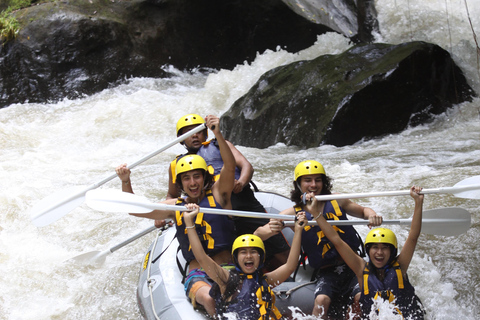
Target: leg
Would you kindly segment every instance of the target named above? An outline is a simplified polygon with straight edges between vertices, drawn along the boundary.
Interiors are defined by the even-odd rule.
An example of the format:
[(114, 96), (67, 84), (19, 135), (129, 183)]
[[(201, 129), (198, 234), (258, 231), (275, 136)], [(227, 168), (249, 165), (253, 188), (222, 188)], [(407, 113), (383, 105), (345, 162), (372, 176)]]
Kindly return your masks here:
[(359, 291), (354, 297), (353, 303), (352, 304), (349, 308), (349, 310), (348, 314), (352, 316), (348, 318), (354, 320), (359, 320), (361, 319), (361, 315), (360, 298), (361, 294)]
[(208, 286), (203, 286), (197, 290), (195, 297), (195, 299), (197, 303), (202, 305), (211, 317), (214, 317), (216, 313), (215, 308), (215, 302), (213, 298), (209, 295), (210, 287)]
[(320, 294), (316, 296), (314, 306), (312, 313), (314, 316), (319, 317), (320, 315), (320, 319), (327, 319), (327, 317), (328, 309), (331, 303), (331, 299), (326, 295), (322, 294)]

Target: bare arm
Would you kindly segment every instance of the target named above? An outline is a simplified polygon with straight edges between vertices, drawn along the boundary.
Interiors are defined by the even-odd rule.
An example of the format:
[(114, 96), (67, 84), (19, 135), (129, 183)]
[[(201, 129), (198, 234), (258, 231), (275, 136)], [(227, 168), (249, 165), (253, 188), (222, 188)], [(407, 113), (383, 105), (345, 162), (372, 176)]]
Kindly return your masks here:
[(229, 276), (229, 272), (221, 267), (211, 258), (206, 254), (202, 246), (199, 238), (197, 233), (195, 229), (194, 220), (199, 211), (199, 206), (191, 203), (186, 205), (188, 209), (195, 209), (192, 211), (184, 212), (185, 225), (187, 232), (191, 248), (196, 260), (205, 271), (210, 278), (216, 282), (219, 286), (222, 294), (225, 292), (226, 284)]
[(209, 115), (205, 119), (207, 125), (214, 134), (217, 140), (222, 159), (224, 163), (220, 173), (220, 176), (212, 188), (215, 199), (220, 202), (221, 206), (226, 209), (231, 209), (231, 194), (233, 190), (235, 177), (235, 159), (231, 150), (220, 131), (219, 124), (219, 117)]
[(369, 220), (369, 227), (381, 225), (383, 221), (383, 217), (379, 215), (372, 209), (368, 207), (364, 207), (360, 205), (355, 203), (348, 199), (338, 200), (340, 206), (345, 209), (348, 214), (362, 219)]
[(325, 235), (330, 241), (334, 246), (341, 256), (345, 262), (352, 270), (356, 274), (361, 288), (363, 287), (363, 272), (365, 261), (356, 253), (352, 250), (348, 244), (343, 241), (337, 232), (325, 219), (319, 210), (316, 204), (317, 201), (315, 197), (314, 193), (306, 194), (307, 203), (306, 207), (309, 212), (313, 215), (319, 226)]
[(298, 260), (300, 255), (301, 245), (301, 238), (303, 229), (307, 222), (304, 211), (297, 214), (297, 220), (295, 224), (295, 231), (291, 247), (287, 261), (285, 264), (270, 272), (266, 274), (267, 278), (267, 282), (274, 287), (280, 284), (286, 280), (295, 270), (298, 264)]
[(132, 171), (128, 168), (126, 163), (120, 165), (115, 169), (118, 177), (119, 177), (122, 182), (122, 190), (123, 192), (134, 193), (131, 184), (130, 176)]
[[(175, 211), (171, 210), (155, 210), (148, 213), (130, 213), (130, 215), (145, 218), (157, 220), (172, 219), (176, 218), (175, 217)], [(176, 199), (169, 199), (164, 201), (160, 202), (161, 203), (169, 205), (175, 205), (176, 201)]]
[(240, 168), (240, 176), (238, 180), (235, 180), (235, 183), (233, 191), (234, 193), (238, 193), (242, 191), (245, 186), (250, 182), (253, 176), (254, 171), (253, 167), (249, 161), (245, 157), (233, 144), (228, 141), (226, 141), (231, 150), (233, 155), (234, 155), (236, 167)]
[(421, 232), (422, 220), (423, 206), (423, 202), (424, 196), (418, 193), (423, 189), (420, 187), (413, 186), (410, 190), (410, 194), (415, 202), (414, 215), (413, 215), (410, 229), (409, 234), (401, 251), (399, 255), (397, 260), (399, 263), (403, 274), (405, 275), (406, 273), (414, 253), (419, 236)]
[[(258, 236), (264, 241), (273, 236), (281, 232), (284, 227), (284, 226), (281, 220), (275, 219), (270, 219), (269, 223), (265, 225), (258, 227), (254, 232), (254, 234)], [(280, 212), (280, 214), (289, 215), (295, 215), (295, 211), (293, 207), (290, 207)]]

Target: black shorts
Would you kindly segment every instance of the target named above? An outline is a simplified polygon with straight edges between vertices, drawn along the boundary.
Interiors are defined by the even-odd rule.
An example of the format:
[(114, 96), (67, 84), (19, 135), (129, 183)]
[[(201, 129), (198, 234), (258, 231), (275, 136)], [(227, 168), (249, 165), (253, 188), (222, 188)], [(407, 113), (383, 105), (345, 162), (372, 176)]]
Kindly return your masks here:
[(345, 313), (350, 305), (353, 303), (353, 299), (356, 294), (360, 292), (360, 289), (358, 284), (358, 280), (355, 274), (345, 263), (341, 265), (319, 270), (316, 279), (316, 288), (314, 293), (315, 297), (321, 294), (327, 295), (332, 301), (329, 310), (329, 315), (335, 314), (337, 315)]

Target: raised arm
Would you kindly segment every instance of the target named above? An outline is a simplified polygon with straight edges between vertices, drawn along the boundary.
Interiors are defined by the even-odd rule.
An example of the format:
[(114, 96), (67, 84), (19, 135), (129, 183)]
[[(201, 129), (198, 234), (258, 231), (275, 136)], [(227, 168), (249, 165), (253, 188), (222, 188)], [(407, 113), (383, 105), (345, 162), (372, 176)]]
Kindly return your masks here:
[(131, 183), (130, 176), (132, 171), (128, 168), (126, 163), (119, 165), (115, 170), (117, 174), (117, 175), (122, 182), (122, 191), (134, 194), (133, 189)]
[(337, 232), (325, 219), (321, 213), (317, 208), (316, 201), (317, 203), (314, 193), (310, 193), (306, 195), (307, 202), (306, 209), (314, 216), (314, 220), (316, 220), (320, 228), (326, 236), (334, 246), (341, 256), (345, 262), (352, 270), (356, 275), (359, 281), (361, 288), (363, 284), (363, 271), (365, 262), (358, 254), (353, 251), (347, 243), (343, 241)]
[(400, 265), (403, 274), (406, 274), (408, 268), (414, 253), (419, 236), (421, 232), (424, 195), (420, 194), (422, 187), (412, 186), (410, 190), (410, 194), (415, 202), (414, 215), (413, 215), (410, 229), (409, 234), (399, 255), (397, 259)]
[(231, 194), (233, 190), (235, 178), (235, 159), (231, 150), (220, 131), (219, 118), (215, 116), (210, 115), (205, 118), (207, 126), (214, 134), (217, 140), (223, 163), (219, 178), (212, 188), (213, 195), (218, 200), (224, 209), (231, 209)]
[(272, 271), (266, 274), (267, 278), (267, 282), (274, 287), (280, 284), (286, 280), (295, 270), (298, 264), (298, 260), (300, 255), (301, 245), (301, 239), (303, 228), (307, 224), (307, 220), (304, 212), (299, 212), (297, 215), (297, 219), (295, 225), (295, 231), (293, 239), (292, 244), (288, 257), (287, 262), (283, 265)]
[(199, 211), (199, 205), (191, 203), (186, 205), (186, 207), (193, 210), (184, 212), (185, 227), (187, 231), (188, 237), (192, 251), (197, 261), (211, 279), (215, 281), (219, 285), (222, 295), (225, 291), (226, 285), (229, 276), (229, 272), (221, 267), (211, 258), (206, 254), (201, 243), (195, 228), (194, 220)]

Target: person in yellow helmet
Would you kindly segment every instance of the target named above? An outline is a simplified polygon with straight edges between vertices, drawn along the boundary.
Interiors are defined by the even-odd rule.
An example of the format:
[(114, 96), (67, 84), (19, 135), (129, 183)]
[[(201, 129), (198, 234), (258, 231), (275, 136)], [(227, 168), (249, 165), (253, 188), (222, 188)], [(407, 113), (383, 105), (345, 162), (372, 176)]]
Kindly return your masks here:
[[(214, 207), (218, 209), (232, 209), (231, 196), (234, 187), (235, 171), (235, 159), (226, 141), (220, 131), (219, 121), (217, 117), (206, 117), (206, 126), (213, 132), (218, 142), (223, 164), (219, 178), (214, 182), (213, 172), (202, 157), (194, 154), (190, 154), (183, 157), (177, 162), (175, 175), (177, 185), (183, 196), (173, 199), (168, 199), (160, 203), (171, 205), (187, 206), (192, 203), (197, 204), (202, 207)], [(131, 214), (136, 216), (158, 220), (170, 219), (174, 221), (176, 226), (176, 234), (182, 253), (188, 264), (188, 274), (186, 278), (185, 287), (186, 294), (194, 306), (202, 305), (205, 310), (211, 315), (215, 314), (215, 302), (209, 294), (211, 284), (206, 279), (206, 274), (200, 270), (200, 265), (191, 251), (183, 212), (171, 210), (155, 210), (146, 214)], [(234, 240), (234, 223), (227, 215), (203, 214), (195, 220), (194, 230), (202, 236), (201, 244), (210, 258), (219, 265), (231, 264), (230, 248)], [(129, 178), (130, 172), (126, 167), (121, 166), (117, 168), (117, 173), (122, 181)]]
[(356, 254), (348, 244), (343, 240), (332, 226), (328, 224), (323, 215), (317, 209), (316, 199), (313, 193), (306, 194), (307, 210), (317, 215), (316, 220), (325, 235), (331, 242), (347, 264), (356, 275), (360, 291), (361, 318), (369, 319), (374, 318), (377, 311), (374, 301), (380, 298), (395, 304), (395, 314), (401, 315), (402, 319), (423, 320), (425, 315), (423, 306), (408, 278), (407, 271), (413, 256), (421, 230), (422, 222), (423, 200), (424, 196), (420, 194), (422, 187), (412, 186), (409, 193), (415, 202), (415, 206), (409, 234), (401, 252), (397, 256), (398, 248), (396, 236), (391, 230), (384, 228), (374, 228), (368, 234), (365, 241), (366, 252), (369, 259), (368, 262)]
[[(357, 282), (355, 275), (345, 263), (318, 226), (309, 226), (304, 229), (302, 237), (302, 248), (308, 259), (309, 265), (315, 269), (312, 279), (316, 281), (313, 314), (318, 317), (333, 319), (343, 319), (354, 301), (354, 296), (357, 300), (361, 297), (359, 292), (356, 288)], [(296, 205), (283, 211), (280, 214), (293, 215), (299, 212), (306, 211), (307, 220), (312, 220), (315, 215), (307, 210), (302, 198), (304, 193), (311, 193), (315, 195), (330, 194), (332, 187), (331, 178), (327, 176), (323, 166), (320, 162), (313, 160), (301, 161), (295, 168), (294, 173), (293, 189), (291, 193), (291, 199)], [(347, 214), (370, 221), (370, 226), (376, 226), (382, 224), (382, 217), (378, 215), (370, 208), (359, 205), (347, 199), (342, 200), (320, 201), (315, 203), (316, 209), (328, 219), (341, 220), (348, 220)], [(363, 251), (363, 244), (359, 235), (352, 226), (340, 226), (335, 228), (342, 237), (351, 247), (355, 251), (362, 255)], [(254, 232), (263, 239), (282, 230), (283, 226), (281, 221), (272, 219), (270, 223)]]
[(285, 281), (295, 270), (300, 253), (301, 233), (306, 221), (304, 213), (298, 213), (295, 225), (295, 231), (290, 252), (286, 263), (274, 270), (264, 274), (262, 268), (265, 258), (265, 249), (262, 239), (252, 234), (240, 235), (234, 242), (232, 248), (232, 257), (236, 268), (228, 270), (221, 267), (205, 253), (194, 227), (194, 221), (199, 212), (199, 207), (195, 204), (188, 204), (193, 211), (184, 213), (186, 228), (192, 249), (197, 260), (210, 278), (214, 283), (209, 294), (216, 300), (216, 319), (228, 319), (232, 318), (245, 320), (272, 319), (280, 319), (282, 315), (275, 306), (275, 296), (271, 289)]
[[(239, 150), (231, 143), (227, 140), (227, 144), (230, 148), (235, 158), (235, 184), (231, 198), (233, 210), (260, 212), (265, 213), (266, 211), (262, 205), (255, 197), (250, 185), (253, 176), (254, 170), (251, 164)], [(184, 140), (183, 144), (187, 151), (187, 154), (197, 154), (201, 156), (206, 160), (207, 164), (213, 166), (217, 179), (223, 164), (222, 159), (218, 150), (217, 141), (214, 139), (207, 141), (208, 133), (206, 129)], [(272, 269), (278, 267), (286, 262), (290, 248), (288, 243), (281, 233), (272, 237), (265, 241), (265, 245), (267, 250), (266, 263), (266, 269)], [(254, 233), (256, 229), (268, 223), (268, 219), (264, 219), (243, 217), (234, 217), (236, 235)], [(188, 114), (183, 116), (177, 121), (176, 128), (176, 134), (179, 136), (206, 122), (199, 114)], [(180, 195), (180, 191), (175, 182), (175, 178), (174, 174), (177, 161), (184, 155), (181, 155), (171, 162), (169, 170), (169, 186), (167, 194), (167, 199), (176, 198)], [(219, 118), (211, 115), (207, 118)], [(162, 225), (157, 222), (156, 225)]]

